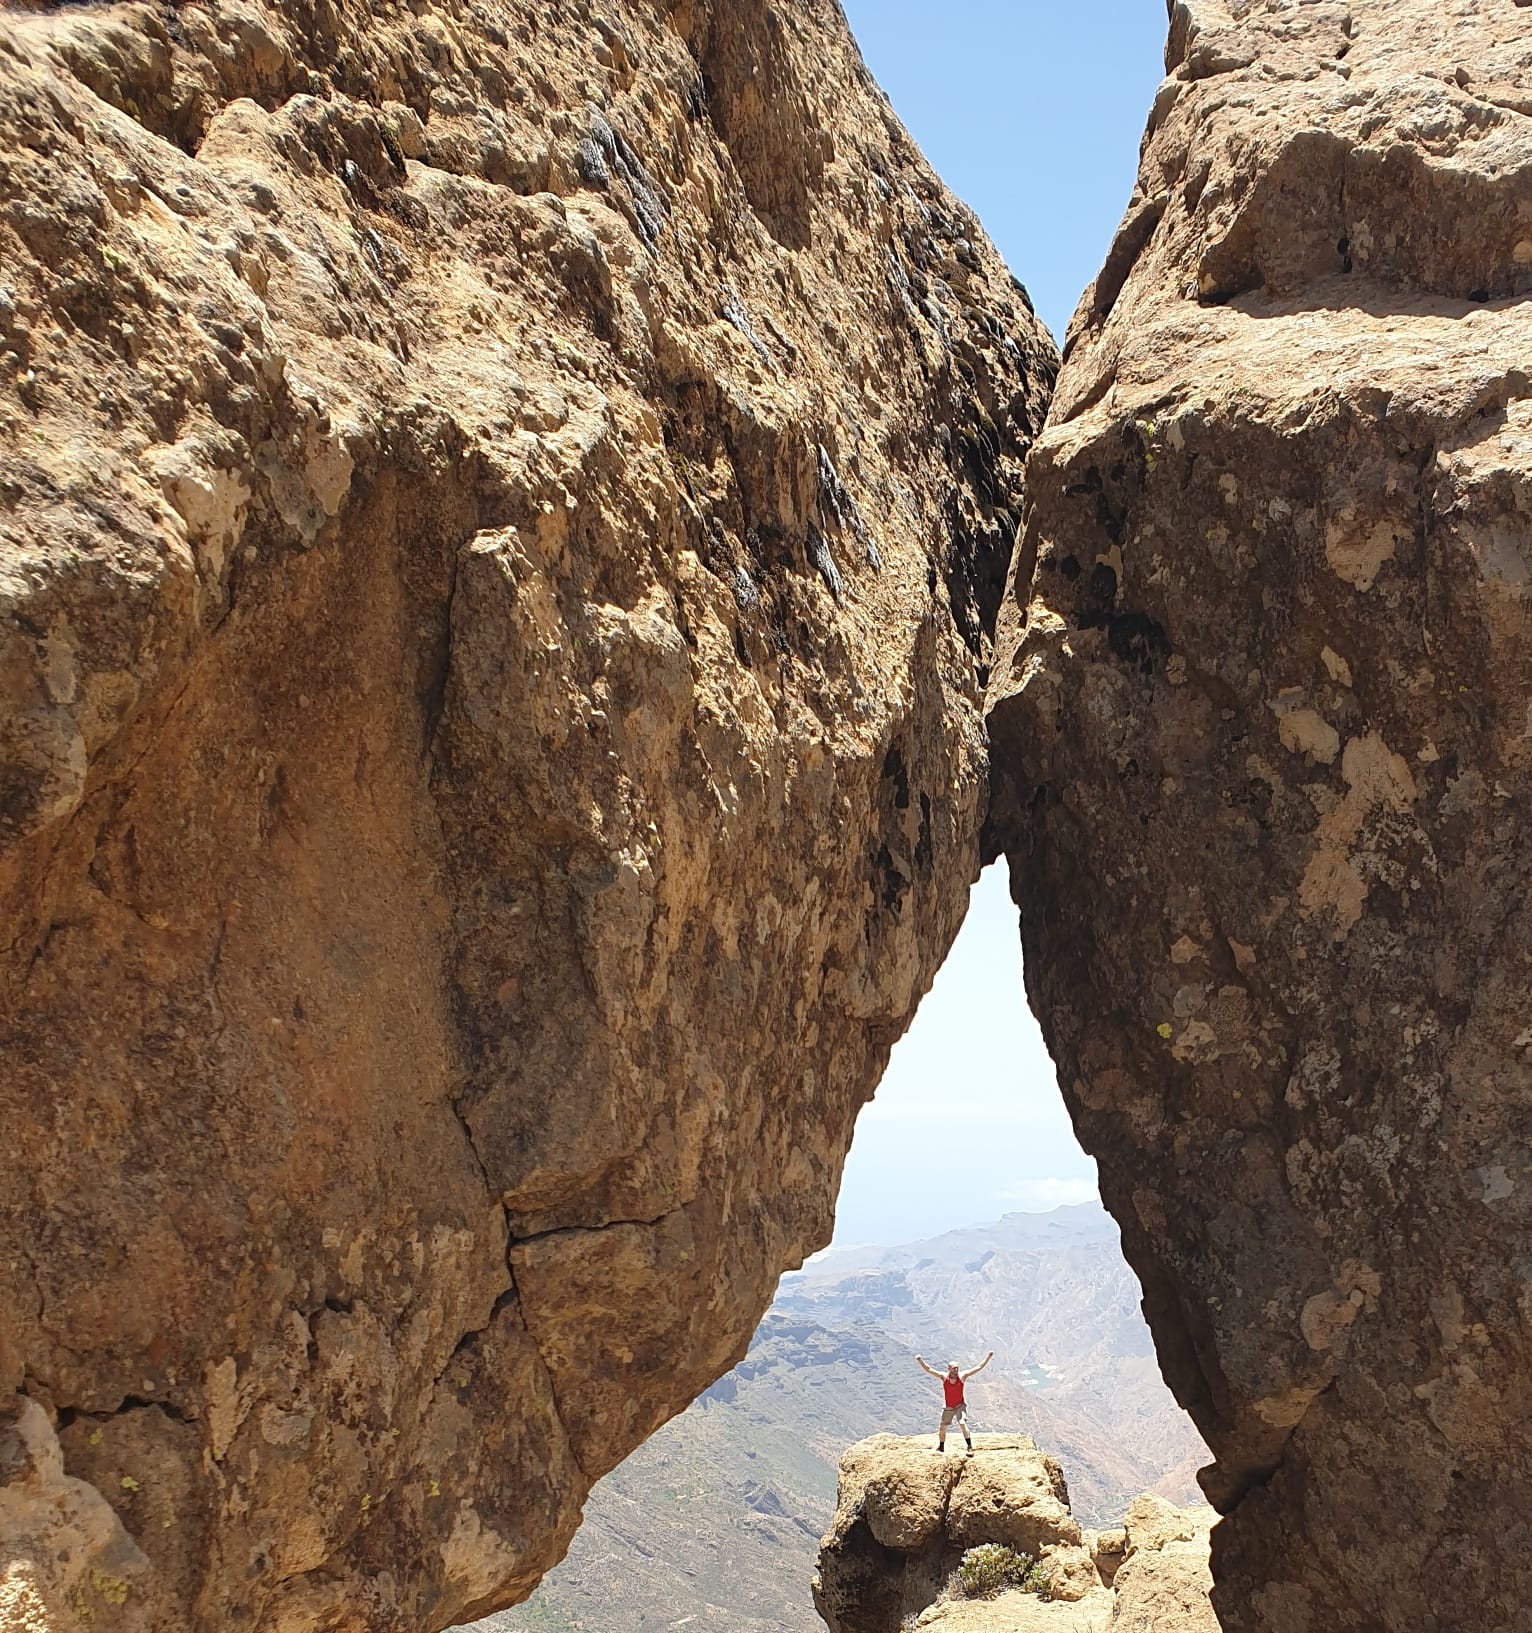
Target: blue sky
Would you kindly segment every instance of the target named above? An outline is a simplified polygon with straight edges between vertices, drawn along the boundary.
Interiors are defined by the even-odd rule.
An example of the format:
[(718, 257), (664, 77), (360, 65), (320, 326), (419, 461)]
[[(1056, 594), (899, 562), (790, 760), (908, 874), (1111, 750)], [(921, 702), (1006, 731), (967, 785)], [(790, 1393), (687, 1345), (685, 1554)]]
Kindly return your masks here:
[(1167, 15), (1164, 0), (843, 0), (844, 8), (870, 68), (908, 129), (948, 186), (974, 208), (1015, 274), (1026, 284), (1039, 313), (1059, 340), (1079, 295), (1096, 273), (1131, 193), (1145, 119), (1162, 74)]
[[(1102, 260), (1131, 191), (1143, 124), (1162, 73), (1166, 11), (1156, 0), (842, 0), (864, 55), (903, 121), (947, 184), (973, 207), (1057, 339)], [(838, 1206), (836, 1240), (842, 1244), (909, 1241), (1018, 1210), (1036, 1211), (1095, 1195), (1094, 1168), (1074, 1140), (1047, 1055), (1023, 996), (1017, 918), (1001, 868), (991, 868), (978, 885), (960, 938), (858, 1126)]]

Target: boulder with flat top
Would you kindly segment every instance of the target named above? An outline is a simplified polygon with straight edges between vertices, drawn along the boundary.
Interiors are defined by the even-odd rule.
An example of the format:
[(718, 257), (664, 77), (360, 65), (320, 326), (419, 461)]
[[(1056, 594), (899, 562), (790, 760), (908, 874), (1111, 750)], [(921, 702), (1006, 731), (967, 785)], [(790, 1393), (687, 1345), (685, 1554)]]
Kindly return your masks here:
[[(1208, 1538), (1212, 1510), (1180, 1510), (1149, 1494), (1135, 1501), (1119, 1532), (1083, 1532), (1070, 1510), (1067, 1486), (1060, 1465), (1025, 1435), (976, 1435), (974, 1453), (937, 1451), (933, 1435), (909, 1438), (884, 1434), (850, 1446), (841, 1460), (838, 1509), (830, 1530), (823, 1539), (813, 1587), (816, 1609), (832, 1633), (896, 1633), (913, 1619), (920, 1627), (940, 1625), (943, 1633), (1049, 1633), (1095, 1633), (1109, 1627), (1166, 1633), (1217, 1633), (1209, 1599)], [(966, 1602), (952, 1589), (952, 1577), (969, 1548), (998, 1543), (1037, 1561), (1048, 1583), (1045, 1593), (1010, 1590), (993, 1600)]]

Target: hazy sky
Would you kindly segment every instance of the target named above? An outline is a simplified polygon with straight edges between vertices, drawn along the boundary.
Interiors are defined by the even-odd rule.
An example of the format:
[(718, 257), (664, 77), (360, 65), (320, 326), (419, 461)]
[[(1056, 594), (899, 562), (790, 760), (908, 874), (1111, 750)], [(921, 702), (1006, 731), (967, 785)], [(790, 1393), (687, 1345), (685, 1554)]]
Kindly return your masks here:
[[(974, 208), (1046, 323), (1060, 339), (1079, 295), (1096, 273), (1131, 191), (1144, 120), (1161, 76), (1166, 14), (1162, 0), (842, 0), (865, 57), (905, 124), (946, 182)], [(840, 1243), (897, 1242), (989, 1220), (1014, 1209), (1037, 1210), (1095, 1195), (1094, 1166), (1075, 1143), (1043, 1044), (1023, 997), (1017, 920), (1002, 868), (991, 868), (976, 888), (964, 930), (857, 1129), (838, 1208), (836, 1238)]]

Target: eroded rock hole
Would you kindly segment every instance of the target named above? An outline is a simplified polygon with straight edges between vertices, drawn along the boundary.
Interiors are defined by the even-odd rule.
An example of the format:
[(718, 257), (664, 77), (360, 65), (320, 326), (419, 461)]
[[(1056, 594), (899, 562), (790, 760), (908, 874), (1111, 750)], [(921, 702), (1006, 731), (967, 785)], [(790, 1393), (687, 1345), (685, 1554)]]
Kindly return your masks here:
[[(954, 946), (859, 1124), (844, 1174), (834, 1243), (783, 1283), (744, 1360), (596, 1488), (569, 1558), (537, 1591), (526, 1626), (557, 1625), (613, 1595), (633, 1595), (673, 1623), (708, 1601), (785, 1626), (812, 1614), (803, 1595), (817, 1564), (819, 1610), (840, 1633), (890, 1633), (934, 1601), (970, 1545), (994, 1533), (1042, 1554), (1082, 1618), (1107, 1606), (1124, 1545), (1119, 1525), (1144, 1490), (1188, 1506), (1189, 1524), (1160, 1503), (1133, 1510), (1143, 1550), (1151, 1517), (1205, 1573), (1207, 1523), (1193, 1475), (1207, 1450), (1164, 1384), (1115, 1227), (1095, 1198), (1094, 1167), (1078, 1148), (1024, 994), (1017, 917), (1002, 866), (984, 872)], [(915, 1521), (895, 1504), (875, 1524), (834, 1522), (838, 1457), (848, 1442), (883, 1433), (851, 1466), (849, 1490), (918, 1490), (931, 1477), (942, 1392), (913, 1359), (978, 1361), (991, 1348), (996, 1359), (968, 1384), (977, 1451), (972, 1469), (948, 1471), (935, 1520)], [(910, 786), (908, 761), (896, 744), (881, 767), (890, 807), (930, 824), (930, 796)], [(1021, 1489), (1038, 1478), (1050, 1494), (1040, 1509)], [(643, 1557), (632, 1552), (633, 1516), (644, 1514)], [(886, 851), (876, 859), (880, 882), (892, 863)], [(817, 1539), (828, 1530), (835, 1540), (821, 1557)], [(954, 1427), (948, 1449), (964, 1450)]]

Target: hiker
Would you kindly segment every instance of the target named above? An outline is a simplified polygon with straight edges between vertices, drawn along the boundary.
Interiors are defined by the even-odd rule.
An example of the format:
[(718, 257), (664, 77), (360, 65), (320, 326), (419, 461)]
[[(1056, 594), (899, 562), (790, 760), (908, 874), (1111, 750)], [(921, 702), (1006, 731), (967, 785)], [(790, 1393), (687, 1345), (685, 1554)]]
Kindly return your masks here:
[(967, 1455), (972, 1456), (974, 1449), (966, 1413), (965, 1382), (990, 1363), (994, 1354), (991, 1350), (983, 1360), (966, 1372), (960, 1371), (958, 1362), (950, 1361), (945, 1375), (929, 1366), (920, 1355), (916, 1355), (917, 1362), (926, 1373), (942, 1381), (944, 1393), (944, 1404), (938, 1432), (938, 1453), (944, 1453), (947, 1428), (955, 1419), (961, 1428), (967, 1447)]

